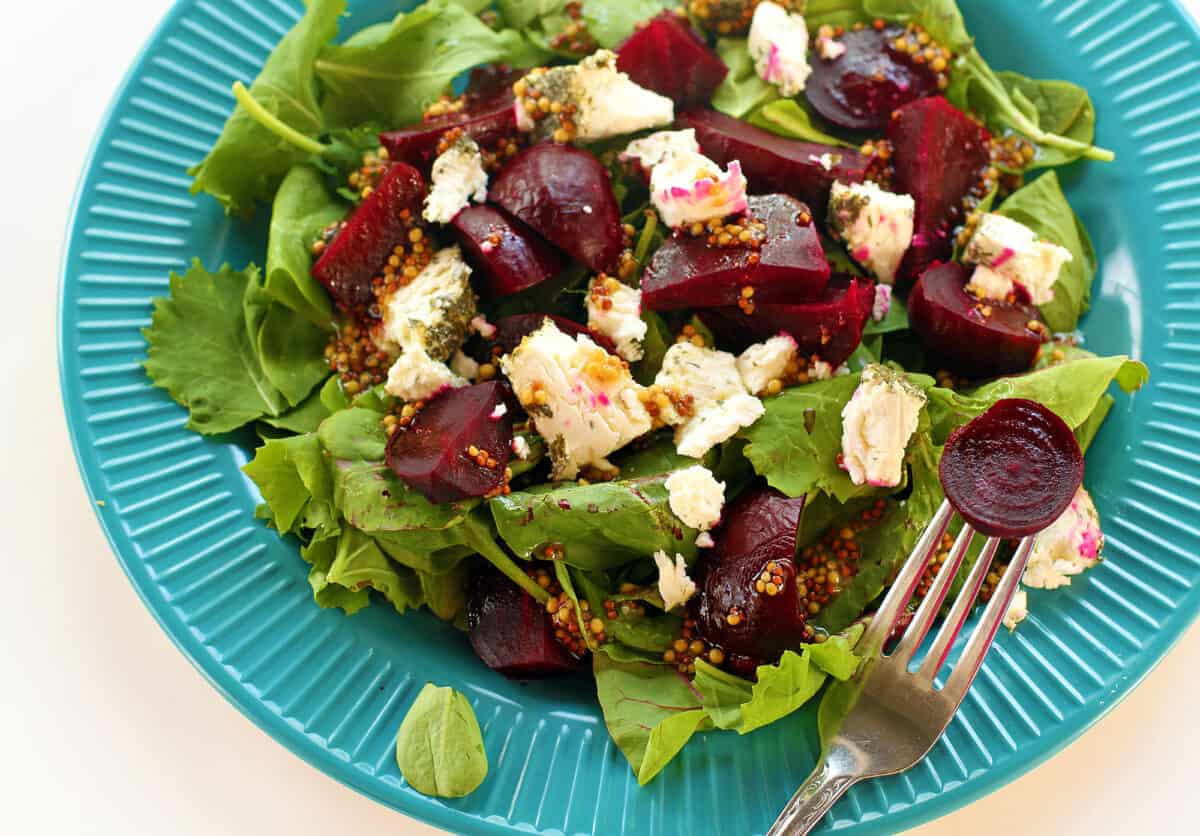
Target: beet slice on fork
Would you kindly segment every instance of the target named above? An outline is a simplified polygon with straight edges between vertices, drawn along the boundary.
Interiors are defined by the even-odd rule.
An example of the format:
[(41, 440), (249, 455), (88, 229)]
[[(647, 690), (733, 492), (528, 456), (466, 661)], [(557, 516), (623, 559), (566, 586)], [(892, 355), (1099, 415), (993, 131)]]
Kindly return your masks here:
[(664, 11), (634, 32), (617, 50), (619, 68), (638, 84), (672, 99), (679, 108), (707, 106), (728, 72), (728, 67), (708, 46), (687, 20), (670, 11)]

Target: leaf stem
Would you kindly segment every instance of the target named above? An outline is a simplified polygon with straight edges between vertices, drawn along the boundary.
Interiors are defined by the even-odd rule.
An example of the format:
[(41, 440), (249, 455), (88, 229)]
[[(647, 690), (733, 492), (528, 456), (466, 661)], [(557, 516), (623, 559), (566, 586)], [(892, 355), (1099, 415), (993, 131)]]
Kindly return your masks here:
[(241, 81), (237, 81), (233, 84), (232, 91), (236, 100), (256, 122), (269, 131), (290, 144), (308, 153), (320, 155), (329, 150), (327, 146), (291, 127), (270, 112), (259, 103)]
[(463, 522), (466, 530), (466, 543), (491, 563), (500, 571), (540, 603), (545, 603), (550, 597), (549, 593), (535, 583), (531, 577), (519, 567), (513, 559), (492, 538), (490, 530), (480, 528), (480, 524), (474, 518), (469, 518)]

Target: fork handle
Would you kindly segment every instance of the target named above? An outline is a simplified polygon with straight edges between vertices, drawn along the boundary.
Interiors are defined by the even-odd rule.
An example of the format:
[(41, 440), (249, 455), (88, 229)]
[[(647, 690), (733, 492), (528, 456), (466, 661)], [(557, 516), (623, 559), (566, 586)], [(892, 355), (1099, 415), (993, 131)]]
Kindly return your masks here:
[(847, 790), (860, 779), (853, 755), (844, 749), (835, 749), (825, 753), (816, 767), (788, 803), (768, 832), (766, 836), (803, 836), (811, 831)]

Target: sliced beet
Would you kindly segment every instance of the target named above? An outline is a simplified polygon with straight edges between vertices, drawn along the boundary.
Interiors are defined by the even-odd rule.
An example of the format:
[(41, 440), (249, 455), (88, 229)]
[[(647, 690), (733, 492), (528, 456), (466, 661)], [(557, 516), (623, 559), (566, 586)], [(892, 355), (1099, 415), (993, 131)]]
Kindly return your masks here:
[(1027, 304), (978, 299), (964, 289), (970, 277), (967, 268), (955, 262), (932, 265), (920, 278), (909, 295), (908, 304), (911, 326), (938, 366), (971, 378), (989, 377), (1025, 371), (1032, 366), (1043, 340), (1039, 331), (1030, 330), (1029, 323), (1040, 321), (1037, 309)]
[(844, 363), (859, 345), (874, 302), (874, 283), (867, 279), (834, 275), (818, 300), (796, 304), (755, 304), (753, 312), (748, 315), (736, 307), (715, 308), (699, 312), (700, 317), (720, 339), (721, 344), (740, 351), (751, 343), (763, 341), (782, 332), (788, 333), (797, 341), (800, 354), (805, 357), (816, 356), (835, 367)]
[(820, 217), (825, 217), (830, 190), (834, 181), (850, 184), (863, 181), (874, 159), (854, 150), (798, 141), (779, 136), (740, 120), (712, 110), (691, 110), (680, 114), (678, 120), (681, 128), (694, 128), (702, 153), (724, 166), (733, 160), (739, 160), (752, 192), (761, 193), (780, 192), (792, 195), (805, 203)]
[(915, 64), (910, 56), (895, 49), (895, 40), (906, 33), (902, 26), (890, 26), (880, 30), (870, 27), (847, 32), (836, 41), (846, 49), (844, 53), (831, 61), (816, 56), (804, 91), (809, 103), (817, 113), (835, 125), (851, 130), (878, 133), (885, 128), (893, 110), (917, 99), (938, 94), (937, 75), (925, 64)]
[(527, 149), (512, 159), (495, 179), (489, 190), (489, 199), (532, 228), (552, 243), (596, 272), (615, 273), (623, 246), (623, 237), (620, 211), (606, 169), (596, 158), (587, 152), (567, 145), (544, 143)]
[[(715, 545), (705, 558), (705, 574), (696, 612), (699, 631), (707, 641), (723, 649), (733, 668), (750, 672), (757, 664), (776, 662), (785, 650), (798, 647), (805, 631), (807, 612), (802, 610), (797, 586), (795, 557), (797, 532), (805, 498), (789, 499), (775, 490), (766, 488), (746, 491), (726, 510), (723, 522), (714, 534)], [(775, 594), (759, 590), (758, 584), (765, 570), (781, 582), (773, 582)]]
[(467, 616), (470, 643), (477, 656), (490, 668), (509, 678), (518, 679), (541, 678), (570, 672), (579, 668), (579, 661), (556, 640), (551, 620), (543, 605), (494, 568), (489, 567), (476, 573), (473, 581)]
[(934, 260), (948, 260), (953, 248), (952, 230), (962, 221), (964, 199), (979, 185), (983, 173), (990, 165), (990, 135), (986, 129), (950, 104), (944, 97), (937, 96), (918, 100), (896, 110), (887, 126), (887, 137), (891, 144), (893, 168), (892, 192), (912, 195), (915, 201), (914, 236), (897, 278), (908, 281), (917, 278)]
[(460, 128), (481, 146), (492, 146), (501, 139), (518, 134), (513, 104), (515, 99), (510, 82), (506, 87), (502, 81), (509, 76), (480, 76), (476, 93), (468, 92), (464, 110), (427, 119), (419, 123), (379, 134), (379, 139), (393, 161), (402, 162), (427, 170), (437, 155), (437, 147), (445, 133), (454, 128)]
[(534, 231), (502, 210), (489, 205), (473, 205), (459, 212), (451, 224), (468, 262), (484, 281), (493, 296), (499, 298), (535, 286), (559, 273), (567, 264), (563, 255)]
[(967, 522), (985, 535), (1007, 538), (1025, 537), (1046, 528), (1068, 508), (1081, 483), (1085, 463), (1076, 438), (1069, 426), (1050, 409), (1034, 401), (1023, 399), (999, 400), (983, 414), (948, 435), (938, 471), (948, 500)]
[(515, 68), (507, 64), (489, 64), (473, 68), (470, 73), (464, 94), (466, 110), (473, 112), (490, 103), (497, 103), (506, 99), (511, 104), (514, 100), (513, 85), (527, 74), (528, 70)]
[(326, 289), (341, 310), (350, 313), (357, 312), (374, 301), (372, 280), (382, 269), (396, 244), (406, 240), (412, 222), (401, 215), (407, 210), (409, 218), (419, 218), (425, 194), (425, 181), (419, 171), (409, 165), (399, 163), (390, 165), (371, 194), (361, 202), (348, 219), (346, 225), (326, 248), (312, 268), (312, 274)]
[[(450, 389), (434, 397), (416, 415), (408, 426), (393, 433), (387, 446), (387, 464), (397, 476), (432, 502), (441, 503), (486, 495), (503, 484), (504, 471), (511, 455), (512, 417), (507, 413), (493, 417), (498, 406), (506, 404), (504, 386), (498, 380), (457, 389)], [(467, 451), (472, 447), (491, 457), (496, 466), (481, 466)]]
[(516, 348), (524, 337), (532, 333), (542, 326), (546, 319), (550, 319), (563, 333), (573, 337), (582, 334), (587, 336), (610, 354), (617, 355), (615, 343), (608, 336), (595, 332), (581, 324), (561, 316), (541, 313), (518, 314), (502, 318), (492, 324), (496, 327), (495, 333), (488, 342), (489, 353), (507, 354)]
[(728, 68), (685, 19), (670, 11), (664, 11), (634, 32), (617, 50), (619, 68), (638, 84), (672, 99), (679, 108), (707, 106), (728, 72)]
[(745, 287), (753, 287), (755, 302), (791, 302), (819, 298), (831, 274), (808, 206), (788, 195), (775, 194), (749, 197), (749, 209), (753, 216), (767, 225), (766, 240), (761, 249), (710, 246), (706, 238), (677, 233), (657, 250), (643, 277), (643, 302), (650, 310), (671, 310), (736, 305)]

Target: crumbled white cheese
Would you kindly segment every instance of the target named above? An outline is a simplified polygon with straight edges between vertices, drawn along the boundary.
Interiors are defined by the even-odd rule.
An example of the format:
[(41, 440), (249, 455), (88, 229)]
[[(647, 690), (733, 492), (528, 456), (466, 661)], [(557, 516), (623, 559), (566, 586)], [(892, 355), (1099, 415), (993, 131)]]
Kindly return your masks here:
[(476, 315), (476, 298), (469, 281), (471, 269), (463, 260), (460, 249), (455, 246), (440, 250), (410, 283), (399, 288), (384, 301), (381, 341), (383, 347), (395, 350), (423, 349), (431, 358), (441, 361), (448, 360), (464, 341), (471, 321)]
[(495, 336), (497, 330), (496, 326), (492, 324), (482, 315), (478, 315), (473, 318), (469, 324), (471, 329), (485, 339), (490, 339)]
[(1003, 624), (1011, 631), (1015, 630), (1018, 624), (1024, 620), (1028, 614), (1028, 605), (1027, 594), (1024, 589), (1017, 589), (1003, 618)]
[(432, 187), (425, 200), (423, 216), (427, 222), (445, 224), (450, 223), (456, 215), (472, 201), (481, 203), (487, 200), (488, 177), (479, 147), (475, 141), (464, 135), (434, 161), (431, 174)]
[(658, 550), (653, 557), (660, 574), (658, 586), (665, 608), (670, 611), (685, 604), (697, 591), (696, 583), (688, 576), (685, 558), (680, 554), (675, 555), (674, 562), (664, 551)]
[(1088, 492), (1081, 486), (1067, 509), (1060, 517), (1038, 536), (1023, 577), (1022, 583), (1030, 588), (1053, 589), (1070, 584), (1070, 577), (1077, 575), (1099, 562), (1105, 539), (1100, 529), (1098, 513)]
[(751, 345), (737, 359), (737, 368), (747, 389), (754, 395), (760, 396), (765, 392), (771, 380), (784, 378), (788, 365), (796, 362), (798, 355), (798, 345), (794, 338), (787, 334), (781, 334), (764, 342)]
[(840, 162), (842, 156), (826, 152), (818, 156), (814, 155), (809, 156), (811, 159), (819, 164), (827, 171), (832, 171), (835, 166)]
[(627, 365), (598, 346), (586, 335), (569, 336), (561, 332), (549, 319), (540, 328), (524, 338), (514, 351), (500, 360), (501, 368), (539, 432), (547, 441), (555, 479), (572, 479), (585, 465), (606, 469), (611, 467), (604, 458), (647, 432), (652, 428), (652, 420), (638, 396), (644, 389), (632, 379)]
[(527, 439), (524, 435), (514, 435), (510, 446), (513, 454), (519, 459), (526, 462), (530, 457), (532, 451)]
[(871, 364), (864, 369), (859, 385), (843, 410), (843, 433), (842, 442), (843, 464), (855, 485), (866, 483), (876, 487), (893, 487), (900, 484), (903, 476), (903, 463), (907, 444), (917, 427), (920, 412), (926, 401), (926, 396), (901, 373), (877, 364)]
[(620, 356), (631, 363), (640, 360), (644, 355), (642, 343), (648, 330), (648, 325), (641, 317), (642, 291), (609, 276), (597, 276), (589, 284), (587, 300), (588, 326), (592, 331), (607, 336), (612, 339)]
[(832, 61), (842, 56), (847, 50), (845, 44), (831, 36), (825, 35), (820, 35), (817, 40), (817, 51), (820, 57), (826, 61)]
[(914, 226), (915, 200), (909, 195), (897, 194), (883, 190), (877, 184), (869, 181), (850, 185), (835, 182), (832, 188), (828, 212), (829, 225), (845, 243), (852, 258), (863, 266), (885, 284), (891, 284), (905, 254), (912, 243)]
[(872, 311), (872, 319), (876, 322), (882, 321), (888, 314), (890, 310), (892, 302), (892, 286), (880, 283), (875, 286), (875, 293)]
[(385, 388), (388, 393), (407, 402), (426, 400), (446, 389), (465, 386), (468, 382), (453, 372), (445, 363), (433, 360), (421, 347), (405, 350), (390, 368)]
[(710, 533), (706, 531), (704, 531), (697, 536), (695, 543), (698, 548), (713, 548), (715, 545), (715, 541)]
[(1054, 286), (1064, 265), (1072, 260), (1072, 255), (1067, 249), (1052, 243), (1038, 241), (1034, 230), (1010, 218), (996, 213), (987, 213), (982, 216), (975, 232), (962, 253), (964, 262), (979, 266), (972, 278), (968, 287), (981, 297), (1002, 300), (1017, 286), (1022, 287), (1034, 305), (1043, 305), (1054, 299)]
[(817, 359), (811, 365), (808, 371), (809, 379), (813, 381), (828, 380), (835, 376), (837, 372), (829, 363), (823, 360)]
[(508, 414), (508, 408), (506, 404), (502, 402), (496, 404), (489, 416), (489, 420), (498, 421)]
[(680, 152), (671, 155), (653, 167), (651, 175), (651, 201), (666, 224), (673, 228), (744, 212), (748, 206), (746, 194), (747, 182), (738, 160), (731, 161), (726, 172), (714, 161), (698, 153)]
[(708, 531), (720, 521), (724, 500), (725, 483), (717, 481), (710, 470), (702, 465), (696, 465), (671, 473), (665, 481), (670, 509), (684, 524), (701, 531)]
[(622, 162), (634, 161), (641, 165), (647, 172), (669, 157), (679, 153), (687, 153), (700, 154), (700, 147), (693, 128), (676, 131), (659, 131), (642, 138), (631, 141), (620, 155)]
[(754, 13), (746, 43), (758, 74), (764, 81), (777, 86), (781, 95), (787, 98), (794, 97), (804, 90), (811, 68), (808, 63), (808, 30), (803, 16), (798, 13), (790, 13), (776, 2), (760, 2)]
[[(676, 426), (675, 443), (679, 454), (700, 459), (709, 449), (733, 436), (740, 428), (750, 426), (762, 416), (765, 410), (761, 401), (749, 393), (738, 370), (736, 358), (731, 354), (683, 342), (670, 346), (654, 383), (668, 395), (671, 404), (660, 412), (660, 418), (669, 425)], [(689, 414), (680, 414), (674, 405), (690, 398)]]
[(459, 376), (468, 380), (474, 380), (478, 377), (479, 364), (460, 350), (455, 352), (450, 361), (449, 365), (452, 371)]

